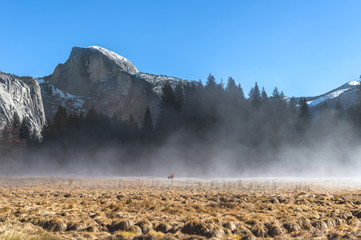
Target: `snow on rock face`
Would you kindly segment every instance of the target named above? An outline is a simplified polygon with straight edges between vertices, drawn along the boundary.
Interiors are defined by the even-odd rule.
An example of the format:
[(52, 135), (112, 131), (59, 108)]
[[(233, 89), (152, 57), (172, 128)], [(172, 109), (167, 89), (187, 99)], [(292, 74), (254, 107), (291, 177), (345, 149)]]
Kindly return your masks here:
[(0, 122), (1, 128), (7, 124), (11, 123), (15, 112), (19, 115), (21, 121), (25, 117), (29, 118), (33, 129), (39, 137), (40, 136), (42, 127), (45, 122), (45, 116), (41, 94), (39, 85), (35, 79), (28, 77), (16, 77), (8, 74), (0, 73)]
[(134, 65), (128, 60), (110, 51), (100, 47), (73, 47), (70, 55), (67, 61), (63, 64), (59, 64), (55, 69), (52, 75), (49, 76), (49, 80), (55, 87), (73, 95), (80, 96), (87, 96), (94, 90), (94, 86), (98, 84), (101, 81), (110, 80), (116, 80), (122, 87), (122, 94), (124, 95), (128, 94), (129, 88), (131, 87), (131, 83), (127, 77), (121, 78), (126, 75), (135, 75), (138, 71)]
[(139, 72), (137, 68), (127, 59), (121, 56), (116, 53), (101, 47), (97, 46), (91, 46), (87, 48), (95, 49), (99, 51), (110, 59), (114, 61), (122, 70), (132, 73), (137, 73)]
[(141, 73), (138, 70), (129, 60), (113, 52), (98, 46), (92, 46), (90, 47), (74, 47), (67, 61), (63, 64), (59, 64), (55, 69), (53, 74), (40, 81), (46, 116), (51, 119), (60, 103), (70, 112), (86, 112), (93, 107), (98, 112), (111, 117), (114, 113), (119, 118), (128, 119), (131, 113), (141, 127), (146, 107), (149, 105), (153, 118), (156, 118), (159, 110), (159, 104), (162, 86), (169, 81), (174, 88), (180, 82), (185, 83), (186, 81), (177, 78)]
[(178, 78), (165, 76), (156, 75), (152, 74), (142, 73), (138, 73), (136, 76), (139, 78), (143, 79), (152, 84), (153, 88), (153, 90), (156, 94), (161, 95), (162, 93), (162, 88), (165, 82), (169, 82), (172, 87), (175, 88), (178, 83), (185, 84), (183, 83), (189, 82)]
[(152, 90), (152, 84), (142, 79), (135, 76), (139, 72), (134, 65), (128, 60), (115, 53), (100, 47), (91, 46), (93, 47), (74, 47), (67, 61), (63, 64), (59, 64), (55, 69), (53, 74), (40, 80), (45, 109), (47, 117), (51, 119), (60, 104), (64, 106), (68, 112), (81, 112), (85, 113), (89, 110), (93, 108), (98, 112), (111, 117), (116, 114), (118, 118), (127, 119), (132, 114), (135, 120), (141, 125), (147, 104), (149, 106), (153, 116), (157, 115), (159, 98)]
[(59, 89), (54, 87), (50, 82), (43, 79), (37, 79), (41, 89), (41, 93), (43, 101), (45, 113), (48, 119), (53, 119), (54, 116), (59, 106), (60, 105), (64, 107), (69, 112), (77, 113), (78, 114), (86, 112), (83, 106), (84, 106), (85, 100), (81, 97), (76, 96), (65, 92)]

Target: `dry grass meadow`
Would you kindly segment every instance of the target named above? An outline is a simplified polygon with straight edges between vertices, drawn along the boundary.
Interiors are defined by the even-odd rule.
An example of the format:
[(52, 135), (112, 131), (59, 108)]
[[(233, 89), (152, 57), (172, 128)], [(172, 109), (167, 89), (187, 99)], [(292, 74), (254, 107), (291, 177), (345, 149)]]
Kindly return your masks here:
[(149, 178), (104, 178), (100, 179), (90, 178), (46, 178), (0, 177), (0, 239), (110, 239), (272, 239), (361, 239), (360, 223), (361, 213), (361, 189), (357, 185), (343, 184), (338, 181), (309, 181), (266, 179), (215, 179), (211, 180), (179, 179), (174, 180)]

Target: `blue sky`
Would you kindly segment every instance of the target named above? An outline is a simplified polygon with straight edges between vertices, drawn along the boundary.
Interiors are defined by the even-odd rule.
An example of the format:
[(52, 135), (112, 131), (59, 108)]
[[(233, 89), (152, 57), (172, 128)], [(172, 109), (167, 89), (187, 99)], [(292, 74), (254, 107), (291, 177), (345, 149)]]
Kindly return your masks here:
[(30, 1), (0, 0), (0, 71), (37, 77), (51, 74), (58, 63), (65, 62), (73, 46), (83, 46), (98, 45), (118, 53), (132, 61), (140, 71), (179, 77), (184, 79), (205, 81), (210, 72), (218, 79), (226, 81), (230, 75), (243, 86), (243, 90), (247, 93), (256, 80), (270, 94), (275, 86), (290, 96), (310, 96), (320, 94), (353, 80), (357, 80), (361, 73), (361, 1), (341, 0), (337, 1), (329, 0), (289, 0), (281, 1), (271, 0), (229, 1), (193, 0), (139, 1), (135, 0), (121, 1)]

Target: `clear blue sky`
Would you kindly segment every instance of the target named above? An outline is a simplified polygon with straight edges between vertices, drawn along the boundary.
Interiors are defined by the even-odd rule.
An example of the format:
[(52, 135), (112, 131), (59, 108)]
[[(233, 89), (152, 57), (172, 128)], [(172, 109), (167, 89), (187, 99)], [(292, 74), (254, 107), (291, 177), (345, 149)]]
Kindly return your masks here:
[(283, 1), (269, 0), (242, 0), (231, 1), (191, 0), (139, 1), (135, 0), (121, 1), (30, 1), (0, 0), (0, 71), (37, 77), (52, 73), (57, 64), (65, 62), (73, 46), (98, 45), (116, 52), (132, 61), (140, 71), (179, 77), (184, 79), (205, 81), (210, 72), (217, 78), (225, 81), (231, 76), (240, 82), (246, 94), (256, 80), (269, 94), (276, 85), (289, 96), (308, 96), (321, 94), (348, 81), (357, 80), (361, 73), (361, 1), (343, 0), (287, 0)]

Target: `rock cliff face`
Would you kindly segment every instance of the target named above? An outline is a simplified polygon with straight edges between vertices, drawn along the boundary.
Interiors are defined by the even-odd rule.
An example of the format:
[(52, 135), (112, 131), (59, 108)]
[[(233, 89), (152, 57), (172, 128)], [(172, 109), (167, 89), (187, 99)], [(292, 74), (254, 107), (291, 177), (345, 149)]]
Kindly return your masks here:
[(143, 117), (148, 104), (154, 118), (158, 113), (161, 85), (168, 80), (174, 85), (179, 81), (185, 82), (179, 79), (140, 73), (134, 65), (128, 60), (115, 53), (100, 47), (93, 47), (84, 48), (78, 47), (73, 48), (69, 58), (64, 64), (59, 64), (55, 69), (52, 75), (39, 80), (42, 92), (46, 114), (48, 118), (52, 118), (59, 104), (63, 105), (71, 112), (86, 112), (92, 108), (101, 113), (106, 115), (111, 116), (115, 113), (119, 118), (126, 119), (132, 114), (139, 125), (142, 125)]
[(125, 74), (121, 74), (124, 73), (133, 74), (138, 72), (134, 65), (128, 60), (110, 51), (100, 47), (90, 47), (84, 48), (78, 47), (74, 47), (71, 52), (69, 59), (63, 64), (59, 64), (55, 69), (49, 80), (53, 85), (62, 90), (71, 94), (79, 96), (86, 96), (91, 95), (94, 91), (94, 87), (101, 81), (103, 82), (111, 80), (116, 81), (119, 86), (118, 87), (123, 95), (126, 95), (131, 87), (131, 79)]
[(0, 122), (1, 128), (12, 121), (14, 113), (17, 112), (21, 120), (25, 117), (29, 117), (33, 130), (36, 131), (37, 135), (40, 136), (42, 127), (45, 122), (45, 116), (41, 94), (40, 88), (38, 82), (34, 79), (30, 77), (15, 77), (15, 76), (3, 73), (0, 73)]

